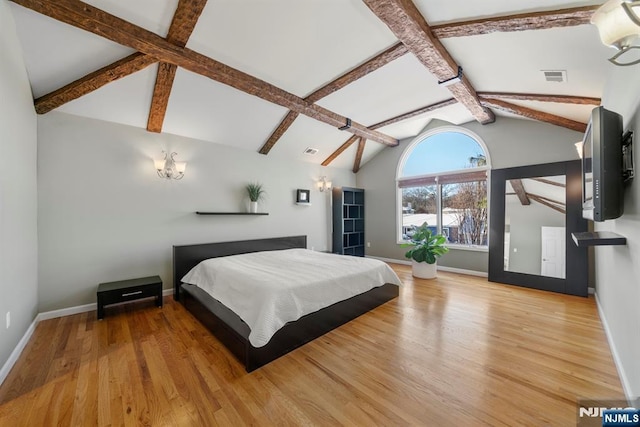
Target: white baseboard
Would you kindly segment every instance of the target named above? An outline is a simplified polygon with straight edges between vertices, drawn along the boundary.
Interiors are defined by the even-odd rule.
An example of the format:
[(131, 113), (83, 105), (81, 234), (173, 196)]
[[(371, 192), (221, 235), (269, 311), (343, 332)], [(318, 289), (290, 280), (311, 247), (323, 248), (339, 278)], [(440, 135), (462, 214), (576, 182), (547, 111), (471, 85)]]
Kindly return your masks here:
[[(92, 311), (97, 309), (97, 303), (92, 303), (88, 304), (56, 310), (40, 313), (36, 317), (37, 322), (41, 321), (61, 317)], [(173, 289), (163, 289), (162, 295), (164, 296), (173, 294)]]
[(97, 309), (97, 303), (91, 303), (89, 304), (56, 310), (39, 313), (36, 317), (36, 321), (38, 322), (51, 319), (92, 311)]
[[(35, 330), (35, 328), (40, 321), (52, 319), (81, 313), (92, 311), (97, 309), (97, 303), (84, 304), (86, 305), (77, 306), (56, 310), (38, 313), (33, 321), (5, 363), (0, 370), (0, 385), (2, 384), (18, 359)], [(173, 295), (174, 290), (170, 288), (168, 289), (163, 289), (162, 296)]]
[(605, 332), (618, 374), (621, 381), (624, 392), (629, 405), (633, 405), (636, 398), (632, 394), (630, 385), (620, 358), (612, 338), (611, 332), (599, 300), (597, 293), (595, 293), (596, 304), (599, 316)]
[(30, 325), (23, 336), (14, 349), (5, 363), (0, 370), (0, 385), (3, 383), (29, 341), (34, 331), (37, 324), (37, 316)]
[[(474, 276), (483, 277), (488, 277), (488, 273), (471, 270), (449, 267), (438, 265), (437, 270)], [(371, 256), (366, 256), (366, 257), (380, 260), (386, 262), (399, 264), (406, 265), (412, 265), (411, 261), (405, 260), (400, 260), (381, 257)]]

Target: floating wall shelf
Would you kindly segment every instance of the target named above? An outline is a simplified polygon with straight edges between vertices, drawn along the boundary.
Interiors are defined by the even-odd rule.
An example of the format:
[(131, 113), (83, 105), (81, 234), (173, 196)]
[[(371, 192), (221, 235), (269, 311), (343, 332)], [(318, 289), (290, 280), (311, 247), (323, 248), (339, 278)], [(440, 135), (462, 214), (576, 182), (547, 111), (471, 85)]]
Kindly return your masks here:
[(198, 215), (216, 215), (220, 216), (227, 215), (238, 215), (253, 216), (260, 215), (264, 216), (265, 215), (269, 215), (269, 213), (257, 212), (258, 213), (242, 212), (214, 212), (200, 211), (196, 211), (197, 216)]
[(626, 245), (626, 237), (620, 235), (612, 232), (602, 231), (604, 232), (576, 232), (572, 233), (572, 238), (578, 247), (591, 246), (616, 245)]

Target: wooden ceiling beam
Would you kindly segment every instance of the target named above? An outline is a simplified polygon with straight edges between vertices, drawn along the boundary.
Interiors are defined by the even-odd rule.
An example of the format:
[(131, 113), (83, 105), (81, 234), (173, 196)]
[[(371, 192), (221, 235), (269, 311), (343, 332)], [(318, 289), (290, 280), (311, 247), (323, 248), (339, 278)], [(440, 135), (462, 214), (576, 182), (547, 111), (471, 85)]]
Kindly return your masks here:
[(435, 25), (430, 28), (437, 38), (447, 38), (487, 34), (497, 32), (508, 32), (545, 29), (589, 24), (592, 14), (600, 5), (590, 6), (549, 11), (535, 12), (479, 19), (461, 22)]
[[(548, 207), (559, 212), (563, 214), (567, 214), (566, 213), (565, 209), (560, 206), (558, 206), (548, 201), (549, 199), (529, 193), (528, 192), (528, 197), (532, 200), (536, 201), (536, 202)], [(552, 201), (556, 204), (558, 202)]]
[(402, 121), (406, 120), (413, 117), (433, 111), (452, 105), (459, 103), (456, 99), (450, 97), (450, 99), (429, 105), (400, 115), (375, 124), (368, 127), (373, 130), (377, 129)]
[(489, 99), (480, 97), (482, 104), (488, 107), (498, 109), (510, 113), (533, 119), (539, 121), (548, 123), (563, 127), (579, 132), (584, 133), (586, 130), (587, 125), (583, 123), (552, 114), (517, 105), (496, 99)]
[[(432, 104), (389, 119), (370, 126), (368, 128), (373, 130), (392, 124), (426, 113), (458, 103), (456, 99), (452, 98), (447, 100)], [(323, 166), (326, 166), (330, 163), (347, 148), (354, 142), (350, 139), (337, 150), (322, 163)]]
[(528, 101), (548, 102), (581, 105), (592, 105), (599, 106), (601, 103), (601, 98), (564, 95), (527, 94), (525, 93), (512, 93), (490, 92), (478, 92), (479, 97), (487, 99), (506, 99)]
[(147, 127), (147, 131), (159, 133), (162, 131), (163, 124), (173, 83), (178, 66), (164, 62), (160, 62), (158, 67), (148, 119)]
[(34, 100), (35, 111), (39, 114), (44, 114), (69, 102), (85, 95), (109, 83), (139, 71), (156, 62), (155, 58), (137, 52), (78, 79), (52, 92)]
[(558, 182), (557, 182), (543, 178), (531, 178), (531, 180), (546, 184), (564, 188), (566, 188), (566, 185), (562, 183)]
[[(160, 62), (157, 73), (147, 125), (147, 130), (153, 132), (161, 132), (165, 115), (175, 76), (177, 69), (176, 65), (164, 62)], [(169, 42), (180, 47), (184, 47), (192, 33), (199, 18), (208, 0), (180, 0), (173, 17), (166, 39)]]
[[(359, 66), (335, 79), (329, 83), (304, 98), (306, 102), (314, 103), (323, 98), (374, 71), (394, 60), (402, 56), (408, 52), (405, 46), (401, 43), (397, 43)], [(290, 126), (298, 115), (297, 113), (289, 112), (271, 135), (267, 141), (259, 151), (262, 154), (268, 154), (269, 152)]]
[(357, 173), (359, 170), (361, 165), (362, 159), (363, 154), (366, 143), (366, 139), (360, 138), (358, 145), (353, 168), (353, 173)]
[(511, 179), (509, 181), (516, 194), (522, 205), (530, 205), (531, 202), (527, 196), (527, 194), (521, 179)]
[(268, 154), (273, 147), (293, 123), (299, 115), (297, 112), (289, 111), (283, 120), (279, 124), (259, 151), (260, 154)]
[(391, 47), (348, 72), (344, 74), (307, 96), (305, 100), (309, 102), (314, 103), (372, 72), (393, 61), (405, 55), (408, 51), (405, 45), (401, 43), (397, 43)]
[(351, 137), (344, 143), (326, 159), (322, 162), (321, 166), (327, 166), (348, 148), (357, 140), (359, 139), (359, 137), (355, 135)]
[[(459, 66), (439, 40), (434, 35), (424, 18), (411, 0), (362, 0), (381, 21), (385, 23), (396, 36), (440, 82), (451, 81), (459, 76)], [(463, 74), (458, 80), (446, 86), (457, 100), (469, 110), (475, 119), (484, 124), (493, 122), (496, 118), (491, 111), (487, 109), (481, 104), (473, 87)]]
[[(310, 103), (278, 87), (191, 50), (174, 45), (156, 34), (78, 0), (58, 0), (54, 2), (43, 0), (12, 0), (13, 2), (50, 17), (101, 36), (120, 44), (130, 47), (155, 58), (159, 61), (167, 62), (181, 67), (249, 94), (284, 107), (335, 127), (344, 127), (347, 123), (347, 118), (316, 105)], [(362, 125), (352, 121), (350, 127), (345, 130), (353, 134), (391, 146), (399, 145), (395, 138), (369, 129)]]

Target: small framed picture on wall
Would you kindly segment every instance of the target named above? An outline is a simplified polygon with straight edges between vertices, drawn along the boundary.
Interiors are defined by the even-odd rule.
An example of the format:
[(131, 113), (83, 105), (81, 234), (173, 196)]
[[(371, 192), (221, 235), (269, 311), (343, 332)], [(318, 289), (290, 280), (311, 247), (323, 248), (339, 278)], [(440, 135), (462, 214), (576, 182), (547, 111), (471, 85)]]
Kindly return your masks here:
[(298, 189), (297, 190), (296, 199), (296, 203), (310, 203), (310, 190)]

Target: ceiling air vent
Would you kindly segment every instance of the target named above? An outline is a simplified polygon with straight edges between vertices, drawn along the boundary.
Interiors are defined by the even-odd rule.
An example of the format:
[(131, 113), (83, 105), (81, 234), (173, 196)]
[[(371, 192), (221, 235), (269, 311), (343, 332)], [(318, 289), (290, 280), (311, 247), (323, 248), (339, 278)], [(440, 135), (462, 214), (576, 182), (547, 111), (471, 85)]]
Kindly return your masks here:
[(553, 82), (562, 83), (567, 82), (567, 74), (566, 70), (541, 70), (543, 73), (546, 81), (549, 82)]
[(316, 148), (309, 148), (309, 147), (304, 150), (304, 154), (309, 155), (313, 155), (317, 154), (319, 150)]

